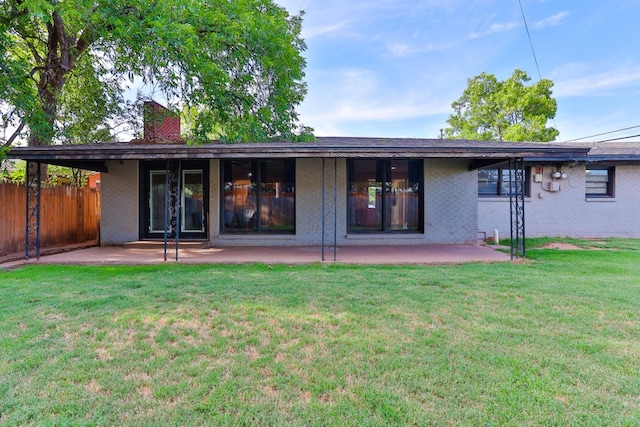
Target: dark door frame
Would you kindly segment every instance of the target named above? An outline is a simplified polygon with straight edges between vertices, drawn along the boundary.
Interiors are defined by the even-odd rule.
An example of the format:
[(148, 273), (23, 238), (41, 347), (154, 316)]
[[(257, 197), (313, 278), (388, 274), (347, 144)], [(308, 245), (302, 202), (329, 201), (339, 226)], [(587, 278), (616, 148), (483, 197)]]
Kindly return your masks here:
[[(151, 184), (150, 175), (152, 171), (156, 171), (166, 173), (169, 163), (169, 176), (176, 176), (186, 170), (202, 170), (203, 186), (203, 219), (204, 231), (180, 231), (179, 235), (180, 239), (188, 239), (199, 240), (208, 238), (209, 230), (209, 204), (210, 168), (209, 161), (184, 160), (180, 162), (176, 161), (169, 162), (165, 161), (141, 161), (139, 171), (139, 239), (144, 240), (164, 239), (164, 231), (150, 232), (150, 198)], [(175, 208), (176, 201), (173, 195), (183, 193), (176, 191), (177, 182), (183, 181), (176, 179), (170, 179), (170, 190), (168, 196), (170, 211), (174, 212), (169, 220), (171, 231), (168, 237), (175, 238), (176, 225)], [(180, 202), (180, 210), (184, 208)]]

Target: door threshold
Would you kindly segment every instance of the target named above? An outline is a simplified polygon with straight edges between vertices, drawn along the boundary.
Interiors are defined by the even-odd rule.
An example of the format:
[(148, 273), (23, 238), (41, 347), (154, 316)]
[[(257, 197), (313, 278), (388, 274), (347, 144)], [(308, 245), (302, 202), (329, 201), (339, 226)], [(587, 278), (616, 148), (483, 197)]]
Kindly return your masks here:
[[(128, 242), (123, 245), (127, 248), (142, 249), (149, 249), (164, 248), (164, 239), (155, 240), (157, 239), (152, 239), (150, 240), (143, 240)], [(205, 249), (210, 247), (209, 240), (201, 239), (181, 239), (178, 243), (179, 248), (184, 249)], [(167, 241), (167, 247), (175, 248), (175, 240), (171, 239)]]

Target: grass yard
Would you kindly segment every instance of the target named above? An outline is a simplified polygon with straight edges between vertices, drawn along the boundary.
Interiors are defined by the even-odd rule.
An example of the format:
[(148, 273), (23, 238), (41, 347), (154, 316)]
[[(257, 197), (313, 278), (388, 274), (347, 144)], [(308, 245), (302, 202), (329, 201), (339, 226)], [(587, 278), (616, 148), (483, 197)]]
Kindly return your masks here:
[(239, 265), (112, 267), (29, 266), (15, 271), (0, 271), (0, 425), (341, 425), (451, 425), (640, 426), (640, 241), (610, 240), (601, 242), (572, 242), (588, 250), (532, 249), (529, 243), (528, 262), (450, 266), (359, 266), (323, 265), (291, 266)]

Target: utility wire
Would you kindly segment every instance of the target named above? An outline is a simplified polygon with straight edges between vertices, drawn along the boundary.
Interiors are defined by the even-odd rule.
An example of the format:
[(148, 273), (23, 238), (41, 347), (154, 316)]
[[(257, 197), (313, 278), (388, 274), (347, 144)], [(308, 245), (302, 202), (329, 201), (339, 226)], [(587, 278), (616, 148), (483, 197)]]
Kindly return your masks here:
[(599, 143), (606, 142), (611, 142), (620, 140), (625, 139), (629, 139), (633, 138), (640, 137), (640, 134), (635, 134), (637, 135), (633, 135), (624, 137), (609, 139), (607, 140), (595, 141)]
[(539, 78), (541, 81), (542, 77), (540, 70), (534, 47), (529, 29), (524, 11), (521, 0), (517, 0), (519, 1), (520, 8), (522, 15), (528, 38), (533, 56), (536, 67), (538, 72)]
[[(523, 20), (527, 34), (532, 53), (538, 74), (540, 80), (542, 80), (542, 76), (532, 40), (531, 34), (528, 25), (524, 10), (522, 4), (522, 0), (518, 0)], [(558, 128), (555, 118), (552, 118), (553, 124), (556, 131)]]
[[(522, 0), (518, 0), (523, 20), (527, 34), (532, 53), (536, 67), (540, 79), (541, 81), (542, 77), (539, 65), (532, 40), (531, 34), (528, 25), (526, 17), (522, 4)], [(635, 126), (633, 126), (612, 131), (602, 133), (574, 139), (565, 142), (575, 142), (584, 139), (601, 136), (624, 131), (637, 128), (640, 128), (640, 124)], [(639, 135), (635, 135), (622, 137), (600, 141), (595, 142), (610, 142), (618, 140), (635, 138), (640, 137), (640, 133)], [(553, 120), (554, 126), (557, 130), (557, 125), (554, 118)]]
[[(632, 126), (602, 133), (587, 136), (579, 138), (577, 138), (564, 142), (575, 142), (580, 140), (585, 139), (601, 136), (610, 134), (624, 131), (637, 128), (640, 128), (640, 125), (634, 125), (636, 126)], [(621, 139), (623, 138), (618, 138)]]

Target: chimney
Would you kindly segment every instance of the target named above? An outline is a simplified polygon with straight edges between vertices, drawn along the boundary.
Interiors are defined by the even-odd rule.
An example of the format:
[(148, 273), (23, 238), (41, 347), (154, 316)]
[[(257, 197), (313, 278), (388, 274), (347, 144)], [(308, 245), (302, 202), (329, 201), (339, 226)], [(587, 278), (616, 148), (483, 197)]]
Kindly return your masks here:
[(180, 117), (170, 110), (154, 101), (148, 101), (144, 103), (144, 135), (143, 139), (145, 143), (184, 143), (180, 136)]

